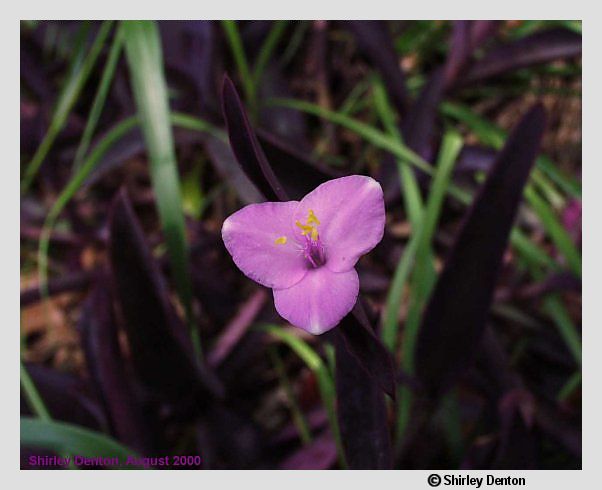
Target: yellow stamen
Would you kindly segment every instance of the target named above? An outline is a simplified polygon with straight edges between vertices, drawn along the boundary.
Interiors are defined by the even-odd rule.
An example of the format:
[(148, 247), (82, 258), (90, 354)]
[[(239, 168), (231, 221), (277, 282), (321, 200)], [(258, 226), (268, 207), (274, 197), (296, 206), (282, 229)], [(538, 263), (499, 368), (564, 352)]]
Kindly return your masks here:
[(319, 225), (320, 223), (320, 222), (314, 213), (313, 210), (309, 209), (308, 219), (307, 220), (307, 224), (310, 225), (311, 223), (315, 223), (315, 225)]
[(318, 233), (317, 226), (321, 224), (311, 208), (308, 213), (308, 217), (305, 226), (297, 220), (296, 224), (301, 230), (302, 237), (303, 236), (309, 235), (313, 241), (317, 241), (318, 237)]
[(285, 236), (281, 236), (275, 240), (275, 244), (279, 245), (283, 245), (287, 243), (287, 237)]
[(309, 225), (304, 225), (300, 222), (297, 219), (296, 223), (296, 227), (297, 225), (302, 231), (302, 235), (304, 236), (312, 232), (313, 227)]

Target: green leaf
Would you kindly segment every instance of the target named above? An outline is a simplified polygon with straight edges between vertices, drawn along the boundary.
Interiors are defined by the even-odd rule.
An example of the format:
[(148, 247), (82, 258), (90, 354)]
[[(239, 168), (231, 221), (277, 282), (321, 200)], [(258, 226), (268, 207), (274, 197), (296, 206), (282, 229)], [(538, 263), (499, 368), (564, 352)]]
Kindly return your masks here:
[[(479, 138), (483, 144), (490, 146), (496, 149), (500, 149), (503, 145), (508, 134), (501, 128), (477, 114), (467, 107), (460, 104), (447, 102), (443, 102), (440, 109), (443, 114), (467, 125)], [(561, 189), (568, 194), (577, 198), (581, 197), (581, 184), (571, 177), (562, 173), (551, 159), (542, 155), (537, 158), (536, 164), (539, 170), (540, 170)]]
[(51, 420), (51, 416), (30, 375), (22, 361), (20, 361), (20, 383), (29, 405), (33, 413), (34, 413), (43, 420)]
[(283, 35), (289, 22), (285, 20), (275, 20), (271, 29), (261, 47), (254, 66), (253, 77), (253, 82), (256, 87), (260, 82), (266, 67), (272, 56), (274, 51)]
[(283, 362), (276, 348), (270, 347), (268, 351), (281, 386), (286, 395), (286, 396), (293, 421), (299, 433), (299, 436), (303, 445), (309, 445), (312, 441), (311, 430), (297, 401)]
[(62, 90), (52, 117), (49, 128), (42, 142), (26, 168), (21, 184), (21, 193), (25, 192), (29, 187), (33, 181), (40, 167), (44, 161), (56, 138), (64, 126), (70, 113), (82, 90), (96, 62), (113, 24), (113, 21), (106, 21), (102, 23), (94, 42), (79, 69), (73, 70), (70, 74)]
[(336, 415), (336, 392), (334, 382), (328, 367), (321, 358), (305, 341), (289, 332), (276, 325), (263, 325), (258, 328), (288, 345), (306, 364), (316, 377), (321, 396), (335, 441), (340, 464), (343, 468), (347, 467), (344, 454), (338, 422)]
[(90, 154), (76, 171), (60, 194), (46, 217), (42, 230), (38, 248), (38, 257), (39, 281), (42, 298), (48, 298), (48, 256), (51, 234), (57, 220), (61, 212), (79, 189), (85, 180), (95, 167), (105, 153), (124, 136), (132, 130), (138, 125), (138, 121), (137, 117), (130, 117), (120, 122), (105, 135), (94, 148)]
[(170, 121), (167, 90), (158, 28), (154, 21), (124, 21), (122, 25), (124, 30), (125, 46), (130, 72), (132, 87), (149, 156), (151, 177), (172, 271), (178, 293), (186, 314), (187, 322), (195, 354), (201, 359), (202, 354), (199, 334), (194, 319), (192, 304), (192, 292), (188, 264), (188, 251), (186, 241), (184, 215), (173, 138)]
[(222, 20), (221, 23), (223, 28), (238, 70), (239, 76), (243, 85), (243, 88), (251, 117), (255, 118), (257, 106), (256, 93), (255, 78), (251, 71), (240, 35), (236, 21), (232, 20)]
[[(415, 174), (414, 169), (404, 163), (401, 159), (397, 159), (396, 161), (400, 178), (400, 184), (405, 205), (406, 213), (409, 218), (412, 227), (416, 227), (421, 220), (423, 203), (422, 198)], [(399, 144), (403, 144), (403, 139), (395, 120), (394, 112), (388, 100), (385, 88), (382, 82), (379, 80), (373, 84), (373, 95), (375, 107), (384, 126), (390, 136), (394, 138)]]
[(61, 454), (76, 455), (91, 458), (97, 457), (106, 458), (119, 458), (120, 462), (125, 462), (128, 457), (140, 457), (135, 451), (121, 444), (112, 438), (100, 433), (78, 426), (63, 422), (45, 420), (29, 417), (20, 417), (20, 438), (21, 446), (49, 450)]
[(81, 164), (85, 155), (89, 148), (92, 137), (101, 114), (112, 82), (123, 45), (123, 32), (121, 27), (117, 29), (99, 84), (80, 142), (78, 146), (74, 160), (74, 170), (76, 170)]
[[(414, 355), (422, 311), (429, 297), (436, 280), (436, 274), (433, 263), (433, 239), (447, 189), (451, 179), (453, 168), (462, 146), (463, 142), (459, 134), (449, 130), (444, 136), (434, 177), (424, 213), (421, 229), (417, 239), (418, 243), (414, 270), (412, 276), (411, 298), (405, 323), (402, 356), (402, 364), (406, 372), (414, 373)], [(397, 415), (396, 438), (396, 447), (399, 448), (409, 419), (412, 402), (412, 391), (403, 386), (400, 390), (400, 402)]]

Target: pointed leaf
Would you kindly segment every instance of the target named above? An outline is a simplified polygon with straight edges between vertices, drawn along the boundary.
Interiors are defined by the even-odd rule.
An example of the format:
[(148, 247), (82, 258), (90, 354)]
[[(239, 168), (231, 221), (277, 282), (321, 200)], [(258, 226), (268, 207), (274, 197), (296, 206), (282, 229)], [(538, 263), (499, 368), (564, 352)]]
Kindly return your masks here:
[[(357, 358), (351, 354), (345, 343), (343, 335), (335, 335), (336, 364), (337, 415), (339, 422), (341, 437), (347, 462), (350, 469), (392, 469), (392, 457), (385, 400), (382, 390), (361, 365)], [(344, 331), (357, 320), (352, 313), (343, 319), (337, 331)]]
[(418, 338), (416, 360), (418, 377), (432, 395), (438, 395), (450, 388), (473, 359), (485, 326), (503, 256), (506, 249), (510, 232), (529, 172), (537, 155), (545, 124), (545, 115), (542, 105), (536, 105), (520, 122), (509, 137), (467, 215), (426, 308)]
[(359, 365), (387, 395), (394, 399), (396, 394), (396, 374), (393, 360), (389, 351), (375, 334), (370, 324), (360, 299), (354, 309), (342, 323), (336, 331), (341, 338), (341, 344), (356, 361)]
[(299, 200), (322, 183), (328, 180), (343, 176), (340, 172), (334, 171), (327, 166), (314, 161), (307, 157), (305, 153), (297, 150), (290, 145), (266, 131), (258, 129), (257, 134), (276, 176), (282, 184), (289, 196), (293, 199)]
[(149, 430), (145, 425), (145, 416), (133, 389), (131, 381), (127, 376), (125, 364), (119, 345), (117, 328), (112, 313), (112, 305), (110, 295), (105, 286), (99, 281), (91, 292), (84, 306), (78, 326), (80, 331), (90, 377), (103, 401), (109, 420), (111, 431), (118, 439), (144, 453), (152, 453)]
[(111, 280), (114, 288), (118, 306), (129, 343), (133, 365), (141, 381), (150, 389), (171, 399), (178, 399), (184, 396), (194, 394), (201, 386), (201, 380), (192, 358), (190, 344), (185, 344), (186, 335), (183, 324), (178, 318), (169, 300), (167, 284), (151, 254), (126, 193), (122, 190), (114, 201), (109, 224), (110, 235), (109, 246), (109, 253), (111, 268)]
[(232, 149), (239, 163), (249, 178), (266, 198), (271, 201), (287, 201), (289, 198), (273, 172), (250, 124), (245, 110), (232, 81), (225, 75), (222, 90), (222, 98), (223, 112)]
[(503, 73), (525, 67), (564, 58), (579, 56), (581, 52), (581, 35), (567, 29), (557, 28), (536, 33), (513, 42), (504, 44), (489, 51), (485, 57), (471, 67), (462, 82), (464, 84), (471, 83), (503, 74)]

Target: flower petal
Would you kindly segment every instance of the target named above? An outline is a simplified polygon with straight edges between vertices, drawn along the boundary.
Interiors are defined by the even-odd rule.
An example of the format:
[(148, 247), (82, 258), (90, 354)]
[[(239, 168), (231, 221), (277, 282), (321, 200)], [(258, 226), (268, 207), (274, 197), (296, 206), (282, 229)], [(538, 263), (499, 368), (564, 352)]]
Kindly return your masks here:
[(345, 315), (351, 311), (356, 302), (359, 290), (359, 280), (355, 268), (345, 272), (335, 273), (324, 267), (314, 269), (310, 269), (302, 280), (292, 287), (285, 289), (274, 289), (273, 293), (276, 309), (280, 315), (294, 325), (301, 328), (314, 335), (319, 335), (335, 327)]
[(222, 237), (225, 245), (235, 263), (245, 275), (262, 285), (273, 288), (287, 288), (302, 280), (307, 271), (307, 266), (297, 243), (291, 231), (291, 224), (293, 220), (293, 214), (299, 204), (296, 200), (287, 202), (268, 202), (248, 205), (227, 218), (224, 222), (222, 228)]
[[(325, 248), (326, 256), (326, 267), (335, 272), (347, 271), (353, 268), (358, 259), (376, 246), (382, 239), (384, 233), (385, 215), (383, 192), (379, 183), (370, 177), (358, 175), (353, 175), (325, 182), (303, 198), (296, 211), (294, 219), (304, 224), (311, 209), (319, 221), (318, 229), (319, 237)], [(301, 234), (298, 228), (294, 233)]]

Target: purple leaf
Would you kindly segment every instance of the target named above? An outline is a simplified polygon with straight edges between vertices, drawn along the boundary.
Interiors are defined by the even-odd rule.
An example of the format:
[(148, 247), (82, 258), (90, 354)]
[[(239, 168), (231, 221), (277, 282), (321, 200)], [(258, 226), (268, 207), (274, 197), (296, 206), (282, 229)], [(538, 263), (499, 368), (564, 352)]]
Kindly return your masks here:
[(345, 337), (341, 332), (363, 328), (354, 324), (358, 322), (354, 314), (350, 314), (344, 318), (334, 336), (336, 353), (336, 375), (337, 413), (346, 460), (351, 469), (392, 469), (392, 457), (385, 399), (381, 388), (361, 365), (357, 357), (352, 355), (346, 344)]
[[(343, 176), (325, 166), (313, 161), (286, 142), (267, 131), (258, 129), (256, 135), (248, 120), (246, 113), (235, 88), (229, 78), (225, 77), (223, 91), (224, 116), (227, 124), (232, 150), (244, 172), (259, 191), (269, 200), (279, 200), (300, 199), (320, 184), (330, 179)], [(252, 203), (250, 194), (243, 188), (245, 200)], [(238, 172), (229, 171), (240, 180)], [(223, 154), (220, 161), (224, 161)]]
[(356, 361), (359, 365), (380, 387), (384, 393), (395, 399), (396, 393), (396, 374), (393, 360), (389, 351), (375, 334), (369, 321), (364, 308), (359, 299), (354, 309), (350, 314), (354, 318), (342, 321), (337, 332), (341, 339), (341, 344)]
[(314, 161), (307, 157), (306, 154), (293, 147), (288, 143), (268, 132), (258, 128), (257, 135), (276, 176), (282, 184), (289, 196), (293, 199), (299, 200), (319, 185), (325, 181), (343, 176), (340, 172), (336, 172), (327, 166)]
[(104, 404), (111, 428), (111, 432), (121, 441), (145, 454), (152, 453), (151, 435), (145, 422), (145, 415), (126, 372), (124, 361), (119, 345), (117, 328), (113, 318), (110, 294), (102, 282), (98, 281), (84, 305), (78, 326), (82, 337), (82, 342), (91, 379)]
[(554, 60), (578, 56), (581, 54), (581, 35), (567, 29), (558, 28), (536, 33), (513, 42), (505, 44), (490, 50), (484, 58), (473, 64), (462, 81), (462, 85), (479, 81), (500, 75), (506, 72), (538, 64), (546, 63)]
[(399, 113), (404, 114), (409, 106), (405, 78), (399, 63), (399, 59), (395, 51), (393, 41), (389, 35), (387, 23), (383, 21), (347, 21), (343, 24), (353, 33), (360, 49), (369, 59), (381, 73), (384, 83)]
[(231, 80), (225, 75), (222, 90), (222, 98), (223, 112), (232, 149), (239, 163), (247, 175), (263, 195), (270, 201), (285, 201), (289, 200), (286, 193), (273, 172), (250, 124), (245, 109)]
[(477, 350), (489, 312), (495, 286), (510, 232), (528, 175), (538, 152), (545, 125), (545, 114), (542, 105), (535, 105), (515, 128), (505, 144), (466, 217), (425, 311), (417, 343), (416, 363), (418, 377), (432, 395), (439, 395), (449, 389), (471, 362)]
[(479, 171), (489, 171), (494, 162), (498, 152), (493, 149), (485, 147), (473, 145), (465, 145), (462, 149), (455, 165), (455, 172), (460, 173), (473, 173)]
[(470, 66), (474, 52), (491, 36), (495, 33), (499, 25), (499, 21), (487, 21), (489, 20), (475, 21), (459, 20), (453, 22), (453, 26), (450, 44), (450, 51), (447, 58), (445, 66), (445, 86), (447, 90), (454, 85), (454, 83), (462, 78), (462, 74)]
[(133, 365), (138, 376), (144, 385), (155, 394), (174, 400), (207, 392), (215, 393), (220, 390), (206, 373), (201, 376), (193, 360), (189, 344), (185, 343), (186, 333), (169, 299), (167, 284), (151, 254), (126, 193), (122, 190), (114, 201), (110, 218), (110, 237), (108, 249), (111, 267), (111, 281), (114, 288), (119, 311), (129, 343)]
[(444, 72), (445, 83), (447, 87), (451, 86), (458, 77), (469, 61), (472, 53), (473, 45), (471, 41), (472, 29), (471, 21), (463, 20), (453, 21), (453, 26), (450, 44), (450, 50), (446, 62)]
[(476, 20), (471, 22), (471, 33), (470, 31), (471, 46), (473, 50), (479, 48), (485, 41), (496, 33), (501, 23), (499, 20)]
[(428, 161), (432, 158), (432, 142), (439, 105), (445, 90), (445, 75), (443, 69), (437, 69), (433, 74), (412, 105), (402, 125), (402, 129), (405, 141), (408, 146)]

